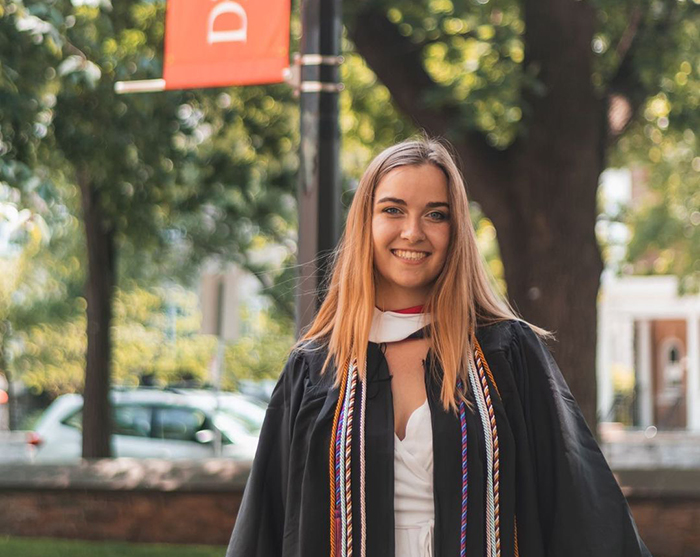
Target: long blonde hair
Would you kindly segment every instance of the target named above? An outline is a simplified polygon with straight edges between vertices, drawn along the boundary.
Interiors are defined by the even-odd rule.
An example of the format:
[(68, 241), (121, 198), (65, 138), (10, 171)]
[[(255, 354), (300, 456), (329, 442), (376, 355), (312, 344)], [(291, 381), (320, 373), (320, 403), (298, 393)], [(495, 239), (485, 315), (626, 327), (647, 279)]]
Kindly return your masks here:
[(360, 371), (365, 368), (366, 352), (375, 304), (375, 270), (371, 223), (375, 191), (382, 178), (395, 168), (405, 166), (433, 165), (442, 170), (447, 178), (448, 198), (450, 209), (450, 242), (446, 262), (435, 282), (424, 308), (433, 317), (428, 336), (431, 349), (442, 369), (441, 400), (445, 409), (455, 409), (460, 397), (456, 387), (458, 377), (468, 386), (467, 360), (472, 352), (472, 335), (477, 326), (519, 318), (509, 304), (496, 290), (478, 248), (471, 218), (464, 180), (448, 148), (437, 139), (422, 138), (401, 142), (381, 152), (369, 165), (361, 179), (348, 214), (345, 230), (334, 254), (332, 273), (325, 298), (314, 320), (299, 342), (318, 341), (328, 352), (323, 371), (334, 361), (336, 365), (335, 381), (338, 385), (348, 361), (356, 361)]

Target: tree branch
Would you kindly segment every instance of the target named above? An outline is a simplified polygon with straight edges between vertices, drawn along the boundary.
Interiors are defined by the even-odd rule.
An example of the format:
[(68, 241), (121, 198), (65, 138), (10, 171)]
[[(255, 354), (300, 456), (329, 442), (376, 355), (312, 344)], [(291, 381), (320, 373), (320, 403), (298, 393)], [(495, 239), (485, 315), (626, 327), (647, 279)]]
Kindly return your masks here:
[(272, 301), (277, 309), (284, 315), (294, 321), (296, 317), (294, 307), (289, 304), (280, 293), (275, 290), (274, 280), (272, 279), (267, 271), (245, 262), (242, 266), (254, 275), (260, 282), (264, 289), (263, 294), (269, 297)]
[(348, 32), (359, 53), (390, 92), (399, 109), (411, 118), (416, 125), (431, 135), (446, 137), (452, 141), (461, 158), (463, 173), (469, 184), (469, 189), (475, 199), (483, 203), (491, 203), (504, 198), (505, 192), (500, 188), (493, 188), (488, 185), (511, 183), (506, 178), (509, 166), (507, 153), (496, 149), (489, 145), (482, 134), (474, 130), (466, 131), (457, 127), (460, 119), (458, 106), (429, 107), (424, 99), (428, 92), (439, 87), (423, 68), (422, 49), (400, 34), (397, 27), (389, 21), (383, 10), (366, 4), (361, 9), (353, 13), (353, 18), (348, 23)]
[(660, 37), (666, 37), (670, 35), (670, 28), (677, 10), (677, 5), (670, 5), (665, 17), (657, 21), (653, 27), (643, 21), (650, 21), (647, 15), (639, 7), (635, 8), (630, 18), (630, 22), (617, 45), (616, 50), (619, 60), (618, 67), (608, 86), (606, 93), (608, 104), (607, 116), (608, 134), (608, 141), (612, 144), (620, 138), (635, 118), (644, 102), (652, 92), (645, 87), (637, 71), (635, 62), (641, 45), (645, 42), (644, 38), (647, 32), (651, 32)]

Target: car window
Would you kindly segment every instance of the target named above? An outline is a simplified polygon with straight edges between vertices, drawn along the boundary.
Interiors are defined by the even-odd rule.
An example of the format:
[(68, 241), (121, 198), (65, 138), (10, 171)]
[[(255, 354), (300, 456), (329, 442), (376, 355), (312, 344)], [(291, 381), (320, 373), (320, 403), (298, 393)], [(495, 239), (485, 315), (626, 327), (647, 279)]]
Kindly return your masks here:
[[(140, 437), (149, 437), (151, 432), (151, 418), (152, 410), (150, 407), (139, 405), (120, 405), (113, 408), (113, 434)], [(82, 432), (82, 409), (77, 411), (61, 422)]]
[(61, 423), (68, 426), (72, 427), (82, 432), (82, 410), (78, 410), (68, 417), (64, 419)]
[(138, 405), (126, 405), (122, 406), (118, 406), (113, 409), (113, 434), (139, 437), (149, 437), (151, 433), (151, 420), (152, 410), (150, 407)]
[(155, 431), (155, 437), (172, 440), (177, 440), (196, 441), (195, 434), (202, 429), (204, 429), (207, 421), (206, 416), (201, 410), (183, 407), (160, 407), (157, 412), (157, 422), (158, 426)]

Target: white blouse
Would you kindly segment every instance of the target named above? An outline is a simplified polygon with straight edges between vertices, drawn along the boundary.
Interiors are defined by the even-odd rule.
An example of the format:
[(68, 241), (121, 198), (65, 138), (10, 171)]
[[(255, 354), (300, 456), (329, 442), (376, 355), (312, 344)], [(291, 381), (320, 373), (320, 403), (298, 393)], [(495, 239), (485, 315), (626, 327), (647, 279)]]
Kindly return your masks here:
[(394, 463), (395, 487), (394, 501), (395, 519), (395, 555), (402, 557), (433, 557), (434, 510), (433, 491), (433, 453), (431, 415), (427, 399), (423, 404), (412, 413), (406, 425), (405, 437), (401, 441), (395, 433)]

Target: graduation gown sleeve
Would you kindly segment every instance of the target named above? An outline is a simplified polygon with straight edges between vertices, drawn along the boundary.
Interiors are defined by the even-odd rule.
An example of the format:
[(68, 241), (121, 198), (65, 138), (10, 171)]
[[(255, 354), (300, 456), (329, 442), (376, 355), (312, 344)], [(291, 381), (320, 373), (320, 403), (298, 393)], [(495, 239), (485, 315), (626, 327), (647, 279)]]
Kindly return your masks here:
[(651, 555), (639, 536), (627, 503), (581, 412), (550, 353), (539, 338), (526, 324), (516, 323), (510, 353), (512, 368), (521, 400), (534, 467), (543, 545), (547, 556), (588, 557), (635, 557)]
[(282, 555), (282, 540), (284, 528), (285, 510), (289, 461), (289, 451), (295, 412), (294, 382), (302, 375), (303, 359), (298, 353), (293, 352), (280, 376), (271, 398), (264, 421), (255, 458), (243, 497), (227, 552), (225, 557), (277, 557)]

